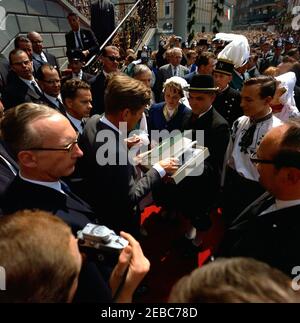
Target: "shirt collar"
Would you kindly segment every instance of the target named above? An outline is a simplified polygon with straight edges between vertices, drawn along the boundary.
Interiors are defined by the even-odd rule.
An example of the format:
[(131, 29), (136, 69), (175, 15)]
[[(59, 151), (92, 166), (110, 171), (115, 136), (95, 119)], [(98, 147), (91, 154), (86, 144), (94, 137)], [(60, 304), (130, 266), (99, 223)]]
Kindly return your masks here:
[(28, 182), (39, 185), (46, 186), (46, 187), (54, 189), (62, 193), (64, 193), (62, 189), (61, 188), (61, 183), (59, 181), (51, 182), (38, 181), (34, 180), (28, 179), (21, 175), (21, 172), (19, 172), (19, 177), (23, 180), (27, 182)]
[(72, 116), (67, 112), (66, 113), (67, 117), (68, 117), (80, 133), (81, 135), (83, 131), (82, 125), (81, 124), (82, 120), (77, 119)]
[(280, 210), (281, 209), (290, 207), (298, 205), (300, 205), (300, 199), (295, 200), (291, 200), (285, 201), (276, 199), (275, 202), (276, 206), (276, 210)]
[(106, 115), (103, 115), (100, 119), (101, 122), (107, 125), (111, 128), (115, 130), (121, 135), (122, 135), (121, 131), (104, 116)]
[(41, 54), (38, 54), (34, 52), (33, 51), (32, 55), (36, 60), (40, 60), (41, 58), (42, 57), (44, 61), (47, 61), (47, 59), (44, 53), (42, 51)]
[(72, 73), (73, 78), (80, 78), (78, 79), (82, 80), (83, 72), (81, 69), (80, 72), (78, 74)]
[(57, 100), (58, 98), (61, 103), (61, 98), (60, 93), (58, 97), (54, 97), (49, 95), (44, 92), (44, 96), (52, 103), (57, 106), (58, 106)]
[(206, 111), (205, 112), (200, 114), (198, 117), (198, 119), (205, 115), (207, 113), (212, 109), (212, 106), (210, 106), (210, 108)]

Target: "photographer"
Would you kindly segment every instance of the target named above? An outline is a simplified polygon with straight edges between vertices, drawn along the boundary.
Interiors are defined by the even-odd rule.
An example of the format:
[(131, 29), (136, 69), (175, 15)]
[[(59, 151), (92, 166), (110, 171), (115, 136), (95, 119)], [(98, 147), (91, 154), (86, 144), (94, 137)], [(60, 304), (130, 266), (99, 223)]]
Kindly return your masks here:
[[(75, 295), (80, 277), (81, 267), (86, 261), (79, 252), (77, 241), (72, 234), (70, 228), (60, 219), (47, 212), (24, 210), (0, 219), (0, 263), (6, 270), (6, 290), (0, 293), (0, 302), (27, 303), (56, 303), (71, 302)], [(110, 293), (114, 297), (116, 302), (131, 302), (133, 293), (137, 286), (149, 269), (149, 262), (144, 256), (139, 244), (128, 234), (122, 233), (123, 237), (129, 241), (129, 245), (121, 252), (118, 263), (114, 269), (110, 278), (111, 291), (107, 290), (107, 298), (100, 301), (111, 302)], [(120, 290), (120, 285), (127, 268), (128, 270), (123, 286)], [(108, 286), (103, 285), (98, 288), (108, 289)], [(18, 265), (22, 261), (22, 266)], [(93, 288), (97, 289), (96, 284)]]

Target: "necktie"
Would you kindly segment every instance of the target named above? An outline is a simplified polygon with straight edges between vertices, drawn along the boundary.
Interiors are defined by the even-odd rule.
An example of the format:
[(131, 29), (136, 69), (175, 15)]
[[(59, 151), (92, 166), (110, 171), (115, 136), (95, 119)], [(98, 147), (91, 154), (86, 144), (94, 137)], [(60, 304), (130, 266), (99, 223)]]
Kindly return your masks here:
[(32, 81), (31, 84), (34, 90), (38, 96), (42, 96), (42, 94), (40, 90), (34, 81)]
[(61, 181), (60, 184), (61, 182), (61, 187), (62, 191), (68, 195), (70, 195), (71, 191), (70, 187), (64, 182)]
[(173, 76), (177, 76), (177, 67), (174, 67), (173, 72)]
[(254, 135), (255, 134), (256, 126), (259, 123), (267, 120), (271, 118), (272, 118), (272, 113), (270, 113), (264, 117), (260, 119), (252, 121), (250, 126), (243, 135), (240, 142), (239, 141), (239, 145), (241, 148), (241, 152), (248, 153), (247, 148), (252, 144)]
[(75, 32), (76, 40), (77, 38), (78, 45), (80, 49), (83, 49), (83, 45), (80, 38), (79, 31), (77, 32)]
[(46, 64), (47, 60), (45, 60), (42, 54), (38, 55), (40, 56), (41, 62), (45, 62)]

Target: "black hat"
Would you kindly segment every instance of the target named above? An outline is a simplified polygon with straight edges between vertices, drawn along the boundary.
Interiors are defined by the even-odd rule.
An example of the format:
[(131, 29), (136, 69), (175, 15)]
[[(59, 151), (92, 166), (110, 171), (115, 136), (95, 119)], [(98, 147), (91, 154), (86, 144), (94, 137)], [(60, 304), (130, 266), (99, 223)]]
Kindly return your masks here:
[(72, 50), (68, 56), (70, 62), (71, 61), (79, 61), (83, 62), (85, 61), (85, 57), (82, 52), (81, 50), (75, 49), (76, 50)]
[(219, 90), (219, 88), (215, 86), (213, 77), (210, 75), (199, 74), (196, 74), (192, 77), (188, 91), (209, 92), (215, 92)]
[(232, 74), (234, 67), (234, 63), (232, 61), (225, 59), (220, 59), (222, 58), (218, 59), (216, 65), (214, 69), (214, 72), (216, 72), (228, 75), (232, 75)]

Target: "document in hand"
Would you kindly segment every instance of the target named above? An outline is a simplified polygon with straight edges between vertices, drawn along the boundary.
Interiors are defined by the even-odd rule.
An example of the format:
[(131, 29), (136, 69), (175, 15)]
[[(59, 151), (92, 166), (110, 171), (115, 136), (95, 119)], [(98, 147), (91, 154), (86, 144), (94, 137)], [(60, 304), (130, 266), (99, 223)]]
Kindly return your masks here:
[(135, 158), (142, 169), (148, 170), (156, 163), (166, 158), (178, 158), (180, 167), (171, 177), (176, 185), (179, 183), (187, 176), (199, 176), (202, 174), (204, 167), (204, 160), (209, 156), (209, 152), (208, 148), (198, 145), (197, 146), (197, 141), (193, 141), (189, 138), (183, 134), (178, 134), (175, 136), (164, 139), (161, 143), (150, 150), (142, 153)]

